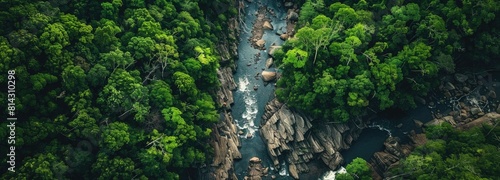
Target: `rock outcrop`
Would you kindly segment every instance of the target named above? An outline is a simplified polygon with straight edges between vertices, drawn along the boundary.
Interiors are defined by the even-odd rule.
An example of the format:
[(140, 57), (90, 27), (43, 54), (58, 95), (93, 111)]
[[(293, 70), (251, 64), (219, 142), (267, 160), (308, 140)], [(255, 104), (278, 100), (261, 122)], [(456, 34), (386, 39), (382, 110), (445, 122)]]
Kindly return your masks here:
[(237, 39), (239, 31), (235, 28), (239, 26), (237, 21), (233, 17), (228, 23), (230, 34), (220, 34), (220, 41), (217, 48), (221, 57), (220, 65), (222, 66), (217, 71), (217, 75), (221, 85), (216, 93), (218, 98), (216, 101), (219, 107), (221, 108), (219, 121), (212, 129), (210, 144), (214, 149), (213, 158), (211, 164), (201, 169), (203, 176), (201, 179), (228, 179), (237, 180), (234, 168), (234, 159), (241, 159), (242, 155), (238, 149), (241, 145), (237, 134), (238, 130), (229, 110), (234, 102), (232, 91), (236, 89), (236, 83), (234, 82), (233, 73), (236, 67), (233, 66), (231, 62), (237, 57), (237, 42), (229, 39)]
[(230, 108), (230, 107), (234, 102), (233, 98), (232, 91), (236, 89), (236, 84), (233, 77), (233, 69), (230, 67), (222, 67), (217, 70), (217, 74), (221, 84), (218, 91), (217, 92), (218, 100), (218, 104), (228, 109)]
[(261, 73), (263, 81), (267, 82), (272, 81), (276, 79), (277, 73), (272, 71), (262, 71), (262, 73)]
[(269, 21), (265, 21), (262, 28), (265, 29), (269, 30), (273, 30), (273, 26), (272, 25)]
[[(289, 165), (289, 170), (293, 178), (298, 178), (298, 173), (309, 172), (309, 167), (305, 164), (315, 158), (320, 158), (330, 169), (335, 169), (344, 161), (339, 151), (343, 149), (347, 149), (353, 140), (357, 139), (363, 127), (357, 127), (354, 123), (344, 124), (327, 124), (323, 126), (315, 127), (314, 132), (312, 129), (313, 125), (310, 117), (290, 109), (287, 105), (283, 104), (276, 99), (273, 99), (266, 105), (260, 132), (263, 139), (267, 145), (268, 152), (273, 162), (274, 166), (279, 167), (279, 163), (278, 157), (284, 158)], [(297, 177), (295, 177), (292, 171), (297, 172)]]
[(268, 167), (262, 167), (264, 166), (260, 163), (262, 162), (260, 158), (256, 157), (252, 157), (249, 161), (248, 173), (246, 177), (243, 179), (248, 180), (258, 180), (262, 179), (263, 176), (267, 176), (267, 175), (269, 171)]
[(237, 133), (237, 127), (234, 122), (229, 112), (225, 111), (221, 114), (220, 121), (212, 129), (210, 145), (214, 148), (214, 155), (210, 170), (209, 179), (237, 179), (234, 170), (233, 163), (234, 159), (241, 159), (241, 154), (238, 149), (240, 142)]
[(376, 174), (376, 177), (387, 177), (386, 171), (394, 167), (398, 164), (399, 160), (408, 156), (415, 147), (421, 145), (425, 144), (426, 140), (425, 134), (416, 134), (413, 130), (409, 136), (412, 141), (408, 144), (400, 144), (400, 139), (396, 137), (388, 137), (384, 143), (385, 148), (383, 151), (377, 152), (373, 155), (370, 164)]

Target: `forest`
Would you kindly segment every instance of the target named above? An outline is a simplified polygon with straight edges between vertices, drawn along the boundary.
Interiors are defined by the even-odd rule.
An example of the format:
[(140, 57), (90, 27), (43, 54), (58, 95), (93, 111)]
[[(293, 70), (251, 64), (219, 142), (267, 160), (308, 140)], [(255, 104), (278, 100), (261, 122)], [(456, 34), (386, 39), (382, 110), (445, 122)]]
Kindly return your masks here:
[(431, 90), (439, 85), (439, 76), (472, 67), (477, 68), (494, 67), (499, 57), (500, 36), (498, 31), (500, 2), (495, 0), (467, 1), (444, 0), (406, 1), (401, 0), (391, 1), (374, 1), (368, 0), (333, 2), (321, 0), (307, 0), (302, 4), (295, 37), (287, 41), (283, 48), (276, 54), (283, 76), (278, 82), (277, 97), (283, 102), (325, 121), (345, 122), (357, 115), (364, 113), (366, 109), (378, 111), (393, 107), (408, 109), (416, 107), (415, 97), (425, 97)]
[[(211, 148), (207, 142), (213, 125), (219, 118), (214, 90), (220, 85), (216, 73), (220, 59), (216, 47), (219, 34), (228, 34), (225, 17), (234, 17), (237, 13), (233, 0), (219, 0), (215, 1), (199, 0), (188, 1), (174, 0), (147, 1), (141, 0), (118, 0), (96, 1), (87, 0), (63, 1), (14, 0), (0, 2), (0, 70), (4, 75), (0, 80), (1, 84), (7, 84), (7, 72), (13, 70), (16, 83), (15, 104), (16, 121), (15, 134), (15, 173), (7, 172), (8, 163), (0, 164), (1, 179), (79, 179), (83, 177), (94, 179), (177, 179), (197, 175), (197, 169), (211, 159)], [(0, 127), (0, 137), (6, 140), (9, 133), (8, 122), (3, 120)], [(0, 152), (5, 155), (10, 145), (2, 139)], [(7, 99), (7, 91), (1, 91), (0, 99)], [(7, 112), (7, 103), (1, 103), (0, 108)], [(7, 156), (2, 156), (2, 161), (7, 162)]]
[[(0, 2), (0, 70), (3, 74), (0, 83), (7, 84), (9, 72), (15, 72), (15, 98), (10, 97), (5, 90), (0, 92), (0, 99), (13, 99), (17, 119), (15, 127), (16, 166), (14, 173), (8, 171), (9, 163), (0, 164), (0, 179), (79, 179), (86, 177), (93, 179), (198, 179), (198, 167), (206, 166), (212, 158), (213, 149), (208, 143), (212, 128), (219, 119), (216, 91), (220, 85), (217, 74), (222, 58), (217, 45), (222, 41), (236, 41), (236, 37), (220, 38), (231, 31), (226, 24), (229, 19), (238, 16), (237, 1), (233, 0), (78, 0), (72, 1), (6, 0)], [(416, 107), (415, 98), (425, 96), (439, 85), (439, 76), (473, 68), (497, 68), (500, 49), (499, 13), (500, 2), (496, 0), (429, 0), (415, 1), (393, 0), (348, 0), (339, 2), (331, 0), (298, 0), (300, 11), (294, 37), (290, 39), (274, 54), (282, 77), (277, 81), (276, 96), (288, 105), (325, 122), (344, 123), (368, 110), (379, 111), (393, 107), (408, 109)], [(462, 132), (445, 125), (428, 129), (429, 142), (425, 146), (418, 148), (391, 173), (413, 179), (450, 179), (483, 177), (488, 180), (498, 177), (500, 171), (495, 164), (500, 161), (498, 154), (499, 140), (491, 135), (500, 133), (497, 128), (485, 127)], [(367, 162), (359, 158), (346, 167), (350, 173), (338, 179), (370, 179)], [(0, 154), (8, 154), (9, 124), (4, 118), (0, 124)], [(8, 105), (4, 101), (0, 106), (7, 115)], [(9, 157), (3, 155), (0, 160), (7, 162)]]

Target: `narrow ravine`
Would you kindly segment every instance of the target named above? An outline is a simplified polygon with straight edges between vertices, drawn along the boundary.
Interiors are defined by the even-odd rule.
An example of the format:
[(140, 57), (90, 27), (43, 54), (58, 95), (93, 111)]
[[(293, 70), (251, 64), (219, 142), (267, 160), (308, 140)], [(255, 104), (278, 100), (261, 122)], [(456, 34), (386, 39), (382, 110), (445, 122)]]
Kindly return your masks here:
[[(273, 94), (274, 88), (274, 83), (270, 83), (265, 85), (260, 76), (260, 74), (265, 66), (268, 55), (267, 50), (260, 50), (253, 48), (249, 40), (252, 35), (252, 27), (257, 17), (257, 10), (262, 6), (273, 12), (274, 15), (267, 13), (265, 17), (271, 19), (271, 23), (274, 28), (273, 30), (265, 30), (262, 38), (265, 42), (265, 49), (274, 44), (279, 45), (283, 43), (279, 36), (275, 34), (278, 29), (286, 26), (286, 11), (281, 8), (280, 2), (269, 0), (261, 0), (251, 2), (243, 1), (244, 7), (242, 12), (238, 52), (237, 69), (234, 78), (238, 86), (236, 91), (233, 92), (234, 98), (234, 105), (232, 108), (232, 115), (238, 126), (240, 131), (241, 146), (240, 151), (242, 156), (241, 160), (235, 161), (235, 169), (238, 179), (243, 179), (246, 174), (249, 163), (249, 159), (253, 157), (259, 157), (262, 161), (263, 167), (270, 167), (271, 164), (266, 147), (258, 132), (261, 117), (265, 106)], [(271, 167), (269, 174), (277, 173)], [(272, 67), (268, 71), (276, 71)]]

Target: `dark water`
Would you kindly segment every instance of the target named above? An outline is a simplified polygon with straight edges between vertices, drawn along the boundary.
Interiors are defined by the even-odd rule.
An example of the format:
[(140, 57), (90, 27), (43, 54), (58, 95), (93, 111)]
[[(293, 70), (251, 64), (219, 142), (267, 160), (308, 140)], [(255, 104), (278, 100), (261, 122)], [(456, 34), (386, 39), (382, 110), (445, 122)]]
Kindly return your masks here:
[[(255, 75), (262, 72), (262, 68), (265, 68), (265, 64), (268, 57), (267, 50), (258, 50), (253, 48), (249, 41), (253, 24), (256, 18), (256, 13), (260, 5), (267, 7), (274, 10), (276, 17), (269, 15), (265, 16), (271, 18), (274, 30), (266, 30), (263, 37), (266, 42), (265, 48), (270, 47), (273, 43), (279, 45), (284, 42), (275, 34), (278, 29), (286, 26), (286, 11), (279, 5), (280, 1), (266, 0), (261, 0), (250, 3), (244, 0), (245, 8), (242, 16), (244, 23), (240, 23), (241, 27), (241, 31), (239, 39), (238, 54), (239, 58), (237, 62), (238, 67), (234, 77), (238, 87), (234, 94), (234, 105), (232, 108), (232, 114), (240, 129), (244, 131), (244, 135), (241, 136), (242, 147), (239, 149), (242, 155), (242, 159), (235, 162), (235, 168), (238, 178), (241, 179), (247, 174), (248, 162), (250, 158), (256, 156), (262, 159), (263, 166), (270, 167), (272, 162), (271, 161), (266, 147), (259, 134), (258, 129), (265, 105), (270, 99), (274, 90), (274, 83), (270, 83), (266, 87), (260, 77), (256, 80)], [(254, 61), (257, 53), (261, 53), (258, 61)], [(251, 134), (252, 138), (247, 138), (247, 134)], [(258, 87), (258, 90), (254, 91), (254, 86)], [(269, 70), (273, 71), (276, 69), (272, 68)], [(278, 172), (269, 172), (272, 174)]]

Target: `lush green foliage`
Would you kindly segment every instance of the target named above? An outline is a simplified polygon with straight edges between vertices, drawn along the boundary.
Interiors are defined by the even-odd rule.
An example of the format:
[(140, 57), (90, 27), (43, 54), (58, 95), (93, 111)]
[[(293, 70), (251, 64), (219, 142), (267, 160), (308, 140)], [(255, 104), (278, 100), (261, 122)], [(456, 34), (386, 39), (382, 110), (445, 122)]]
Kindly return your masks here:
[[(16, 124), (16, 173), (3, 173), (0, 179), (71, 179), (85, 177), (91, 179), (163, 179), (196, 178), (195, 174), (185, 173), (205, 163), (211, 155), (211, 148), (207, 143), (213, 123), (218, 121), (217, 107), (212, 96), (220, 84), (216, 74), (220, 58), (215, 47), (219, 40), (216, 35), (227, 34), (227, 17), (235, 17), (235, 0), (194, 0), (190, 1), (170, 0), (146, 1), (142, 0), (68, 1), (0, 1), (0, 71), (6, 75), (7, 70), (16, 70), (16, 112), (19, 120)], [(0, 136), (5, 140), (9, 132), (5, 123), (1, 123)], [(7, 169), (7, 163), (1, 163), (2, 172)], [(7, 153), (8, 148), (1, 148), (2, 155)], [(10, 147), (3, 140), (0, 147)], [(1, 84), (6, 84), (6, 78), (0, 78)], [(0, 97), (6, 97), (6, 91), (1, 91)], [(7, 109), (6, 104), (2, 102), (1, 109)]]
[(336, 178), (336, 179), (341, 180), (352, 180), (356, 179), (363, 180), (368, 180), (372, 179), (371, 176), (371, 171), (369, 167), (369, 165), (364, 159), (357, 157), (359, 158), (356, 158), (350, 163), (346, 166), (346, 169), (347, 173), (343, 174), (339, 174)]
[(486, 0), (476, 2), (447, 0), (443, 1), (429, 0), (411, 3), (403, 1), (370, 1), (360, 0), (336, 2), (329, 4), (322, 0), (306, 0), (302, 7), (295, 37), (285, 43), (282, 52), (277, 52), (277, 61), (283, 74), (278, 82), (277, 97), (291, 106), (311, 114), (320, 119), (341, 122), (345, 122), (354, 116), (361, 115), (366, 109), (381, 110), (394, 106), (401, 108), (412, 108), (416, 106), (414, 99), (415, 95), (424, 96), (439, 83), (437, 76), (441, 73), (454, 73), (455, 64), (469, 65), (494, 64), (491, 60), (499, 57), (497, 43), (500, 39), (496, 30), (500, 18), (495, 16), (500, 11), (500, 1)]
[(446, 123), (440, 126), (429, 127), (427, 134), (430, 139), (425, 145), (417, 148), (412, 154), (402, 161), (401, 166), (391, 171), (394, 176), (404, 179), (497, 179), (500, 175), (500, 167), (496, 164), (500, 161), (499, 150), (500, 141), (497, 136), (500, 132), (499, 126), (494, 128), (489, 126), (463, 131), (457, 130)]

